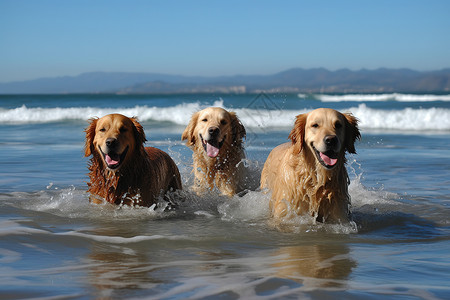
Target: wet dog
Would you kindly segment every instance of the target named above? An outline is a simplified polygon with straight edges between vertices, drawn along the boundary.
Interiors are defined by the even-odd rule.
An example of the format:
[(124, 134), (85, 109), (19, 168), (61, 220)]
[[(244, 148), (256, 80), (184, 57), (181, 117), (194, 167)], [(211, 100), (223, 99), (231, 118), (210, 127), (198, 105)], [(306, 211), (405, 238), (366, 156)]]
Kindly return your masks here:
[(193, 188), (197, 194), (201, 194), (209, 190), (213, 190), (215, 185), (223, 195), (231, 196), (245, 189), (242, 182), (246, 172), (241, 160), (245, 158), (243, 140), (246, 136), (246, 132), (244, 127), (234, 112), (229, 112), (224, 109), (216, 107), (210, 107), (193, 114), (190, 121), (182, 135), (182, 140), (186, 140), (186, 145), (193, 150), (193, 171), (195, 175), (195, 180)]
[(265, 163), (261, 177), (261, 188), (272, 192), (270, 205), (273, 217), (279, 220), (293, 215), (310, 215), (322, 222), (331, 222), (335, 223), (348, 221), (350, 212), (350, 198), (348, 192), (349, 179), (345, 166), (346, 161), (345, 153), (356, 153), (354, 144), (356, 139), (361, 139), (356, 118), (350, 114), (343, 114), (335, 110), (320, 108), (309, 113), (298, 115), (293, 128), (289, 136), (291, 142), (283, 144), (272, 150)]
[(165, 195), (168, 191), (182, 189), (180, 174), (176, 165), (169, 155), (161, 150), (151, 147), (143, 147), (146, 140), (143, 128), (135, 118), (131, 118), (118, 114), (111, 114), (98, 119), (91, 119), (90, 124), (85, 131), (86, 135), (85, 154), (86, 158), (92, 155), (90, 160), (88, 190), (91, 202), (98, 203), (105, 201), (117, 204), (136, 205), (149, 207), (156, 203), (159, 196)]

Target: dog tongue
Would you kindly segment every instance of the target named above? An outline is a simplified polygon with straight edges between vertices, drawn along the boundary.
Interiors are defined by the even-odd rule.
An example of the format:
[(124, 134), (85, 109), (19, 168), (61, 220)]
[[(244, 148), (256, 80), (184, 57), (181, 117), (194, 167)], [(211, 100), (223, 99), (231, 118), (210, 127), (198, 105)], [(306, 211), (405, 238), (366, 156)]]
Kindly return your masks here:
[(215, 147), (208, 143), (206, 145), (207, 155), (212, 158), (218, 157), (217, 156), (219, 153), (219, 149)]
[(115, 165), (119, 163), (119, 161), (115, 160), (108, 155), (105, 155), (105, 159), (107, 164), (110, 165)]
[(320, 156), (323, 161), (329, 166), (334, 166), (337, 162), (338, 159), (331, 158), (324, 154), (325, 153), (320, 152)]

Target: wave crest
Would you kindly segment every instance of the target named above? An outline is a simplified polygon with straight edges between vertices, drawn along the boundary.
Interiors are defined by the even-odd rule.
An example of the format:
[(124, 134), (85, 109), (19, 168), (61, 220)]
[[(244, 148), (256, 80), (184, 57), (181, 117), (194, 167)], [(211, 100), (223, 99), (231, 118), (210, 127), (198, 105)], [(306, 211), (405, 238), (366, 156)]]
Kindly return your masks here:
[[(197, 103), (183, 103), (168, 107), (159, 107), (137, 106), (129, 108), (107, 108), (85, 107), (53, 108), (30, 108), (23, 106), (12, 109), (0, 109), (0, 124), (21, 124), (46, 123), (70, 121), (84, 121), (94, 117), (100, 117), (112, 113), (119, 113), (129, 116), (136, 116), (142, 122), (154, 121), (171, 123), (178, 125), (186, 126), (192, 114), (204, 108), (209, 105)], [(369, 108), (365, 103), (360, 105), (340, 110), (344, 112), (352, 112), (360, 121), (360, 129), (384, 129), (412, 131), (450, 131), (450, 109), (442, 108), (406, 108), (398, 110), (386, 110)], [(310, 110), (277, 110), (242, 108), (235, 109), (224, 107), (223, 100), (215, 101), (213, 106), (222, 107), (236, 112), (243, 124), (248, 128), (270, 129), (275, 128), (290, 128), (294, 123), (295, 117), (299, 114), (308, 112)]]
[[(346, 101), (359, 102), (389, 101), (408, 102), (426, 102), (443, 101), (445, 102), (450, 101), (450, 95), (442, 95), (426, 94), (424, 95), (410, 94), (392, 93), (390, 94), (356, 94), (334, 95), (321, 94), (313, 95), (314, 98), (323, 102), (342, 102)], [(301, 98), (305, 98), (305, 94), (299, 94), (298, 97)]]

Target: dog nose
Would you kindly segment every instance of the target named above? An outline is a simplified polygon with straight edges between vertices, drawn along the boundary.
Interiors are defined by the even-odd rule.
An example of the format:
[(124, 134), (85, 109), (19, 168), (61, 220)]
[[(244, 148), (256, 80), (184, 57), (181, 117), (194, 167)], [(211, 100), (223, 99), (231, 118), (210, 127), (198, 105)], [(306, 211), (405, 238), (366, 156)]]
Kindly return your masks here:
[(212, 127), (208, 129), (209, 134), (212, 136), (217, 136), (219, 133), (219, 128), (215, 127)]
[(105, 143), (107, 144), (105, 145), (109, 148), (111, 148), (115, 146), (117, 142), (117, 139), (113, 138), (108, 138)]
[(325, 144), (330, 147), (334, 147), (337, 143), (338, 141), (337, 136), (333, 135), (327, 135), (329, 136), (325, 136), (324, 141)]

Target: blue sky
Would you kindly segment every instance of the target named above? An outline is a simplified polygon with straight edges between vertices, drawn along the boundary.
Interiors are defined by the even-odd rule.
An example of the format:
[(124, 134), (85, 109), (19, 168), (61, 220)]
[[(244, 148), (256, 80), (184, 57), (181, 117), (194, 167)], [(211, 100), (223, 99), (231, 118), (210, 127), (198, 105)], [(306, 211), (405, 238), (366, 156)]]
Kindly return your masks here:
[(435, 70), (450, 67), (450, 1), (446, 0), (386, 0), (299, 1), (277, 0), (180, 1), (164, 0), (157, 1), (73, 0), (0, 0), (0, 82), (31, 79), (42, 77), (73, 76), (85, 72), (100, 71), (151, 72), (170, 74), (210, 76), (244, 74), (271, 74), (295, 67), (309, 68), (322, 67), (332, 70), (343, 68), (357, 70), (362, 68), (375, 69), (380, 67), (397, 68), (410, 68), (418, 70)]

